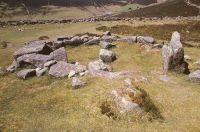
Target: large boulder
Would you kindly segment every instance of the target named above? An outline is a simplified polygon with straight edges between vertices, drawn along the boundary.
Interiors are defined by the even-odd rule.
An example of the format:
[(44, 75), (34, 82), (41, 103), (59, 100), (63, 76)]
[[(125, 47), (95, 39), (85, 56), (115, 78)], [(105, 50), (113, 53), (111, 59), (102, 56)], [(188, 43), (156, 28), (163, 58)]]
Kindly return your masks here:
[(170, 71), (168, 70), (176, 71), (176, 72), (188, 74), (189, 73), (188, 64), (189, 63), (185, 62), (184, 57), (184, 51), (180, 38), (180, 34), (178, 32), (174, 32), (172, 35), (172, 37), (169, 45), (164, 45), (162, 49), (162, 54), (164, 66), (163, 67), (165, 72)]
[(19, 66), (23, 66), (24, 64), (28, 64), (27, 63), (32, 65), (36, 67), (43, 68), (44, 64), (49, 61), (52, 60), (52, 57), (48, 55), (36, 54), (26, 54), (24, 55), (23, 55), (17, 58), (17, 64), (18, 62)]
[(199, 82), (200, 84), (200, 70), (198, 70), (190, 74), (189, 75), (189, 79), (194, 82)]
[(60, 61), (68, 61), (67, 54), (64, 47), (62, 47), (54, 51), (50, 54), (50, 56), (53, 60)]
[(17, 76), (21, 79), (27, 79), (29, 77), (35, 76), (36, 74), (36, 73), (35, 69), (26, 69), (19, 71), (17, 74)]
[(107, 71), (111, 71), (112, 69), (109, 65), (105, 64), (102, 60), (95, 60), (97, 61), (90, 62), (88, 65), (88, 69), (91, 70), (100, 70)]
[(48, 43), (52, 43), (48, 41), (49, 42), (42, 40), (40, 41), (33, 41), (29, 42), (26, 46), (20, 49), (14, 53), (14, 58), (17, 58), (23, 55), (27, 54), (31, 54), (35, 53), (47, 55), (51, 53), (53, 51), (48, 45)]
[(116, 54), (112, 51), (104, 49), (101, 49), (100, 52), (99, 56), (102, 61), (107, 63), (108, 62), (112, 62), (116, 60)]
[(155, 43), (155, 39), (151, 37), (147, 36), (139, 36), (137, 37), (137, 41), (138, 43), (147, 44), (154, 44)]
[(104, 41), (100, 41), (100, 44), (99, 44), (102, 49), (109, 49), (115, 46), (115, 45), (112, 44), (112, 43)]
[(80, 73), (85, 71), (86, 69), (86, 67), (81, 65), (76, 65), (67, 63), (63, 61), (60, 61), (50, 67), (49, 74), (50, 75), (58, 78), (62, 78), (68, 76), (70, 72), (71, 71), (75, 71), (76, 73)]

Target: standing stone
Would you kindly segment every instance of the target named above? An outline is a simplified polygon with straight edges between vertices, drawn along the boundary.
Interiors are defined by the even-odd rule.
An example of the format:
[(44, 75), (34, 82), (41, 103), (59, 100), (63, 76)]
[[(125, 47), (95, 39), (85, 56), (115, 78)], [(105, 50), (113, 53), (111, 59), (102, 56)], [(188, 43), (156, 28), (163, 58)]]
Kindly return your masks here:
[(184, 57), (184, 50), (182, 44), (180, 40), (180, 34), (178, 32), (174, 32), (172, 35), (172, 37), (169, 45), (164, 45), (162, 49), (162, 53), (163, 61), (164, 65), (163, 66), (165, 72), (169, 71), (169, 70), (178, 72), (179, 73), (183, 73), (187, 74), (189, 73), (188, 64), (189, 63), (185, 62)]
[(78, 77), (73, 77), (72, 80), (72, 87), (76, 89), (80, 88), (84, 86), (85, 86), (85, 82), (81, 81)]
[(200, 70), (198, 70), (194, 72), (190, 74), (189, 75), (189, 79), (194, 82), (200, 82)]
[(22, 79), (27, 79), (29, 77), (35, 76), (36, 74), (36, 73), (35, 69), (24, 69), (26, 70), (22, 70), (17, 73), (17, 76)]
[(100, 56), (99, 54), (101, 61), (102, 59), (102, 61), (107, 63), (108, 61), (108, 63), (111, 62), (115, 61), (116, 59), (116, 54), (112, 51), (107, 50), (105, 49), (101, 49), (100, 52)]

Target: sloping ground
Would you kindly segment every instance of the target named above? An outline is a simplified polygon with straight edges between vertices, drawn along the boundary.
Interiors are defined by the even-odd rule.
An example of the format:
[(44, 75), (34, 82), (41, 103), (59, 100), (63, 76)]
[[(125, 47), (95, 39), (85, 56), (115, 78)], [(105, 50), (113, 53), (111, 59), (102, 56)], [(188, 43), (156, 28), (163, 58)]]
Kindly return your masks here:
[(170, 0), (172, 1), (167, 1), (163, 3), (147, 7), (132, 11), (131, 11), (127, 13), (123, 13), (118, 16), (123, 17), (162, 17), (167, 16), (171, 17), (184, 16), (195, 16), (199, 14), (199, 9), (195, 7), (187, 5), (184, 1), (185, 0)]

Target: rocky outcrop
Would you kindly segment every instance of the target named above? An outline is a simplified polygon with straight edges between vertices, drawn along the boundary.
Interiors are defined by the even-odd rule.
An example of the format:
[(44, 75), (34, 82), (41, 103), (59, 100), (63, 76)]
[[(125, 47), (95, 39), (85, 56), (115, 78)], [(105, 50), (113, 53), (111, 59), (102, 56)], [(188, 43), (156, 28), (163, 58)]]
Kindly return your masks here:
[(196, 82), (200, 83), (200, 70), (198, 70), (194, 72), (190, 74), (189, 73), (189, 78), (192, 82)]
[(27, 79), (28, 77), (32, 77), (36, 75), (36, 73), (35, 69), (26, 69), (19, 71), (17, 74), (17, 76), (21, 79)]
[(112, 51), (107, 50), (105, 49), (101, 49), (100, 52), (99, 56), (102, 61), (107, 63), (115, 61), (117, 58), (116, 59), (116, 54)]
[(170, 70), (175, 71), (181, 73), (189, 74), (187, 73), (189, 73), (188, 64), (189, 63), (185, 62), (184, 57), (184, 51), (183, 46), (180, 39), (180, 34), (178, 32), (174, 32), (172, 35), (172, 37), (169, 45), (164, 45), (162, 49), (163, 65), (164, 71), (166, 72)]

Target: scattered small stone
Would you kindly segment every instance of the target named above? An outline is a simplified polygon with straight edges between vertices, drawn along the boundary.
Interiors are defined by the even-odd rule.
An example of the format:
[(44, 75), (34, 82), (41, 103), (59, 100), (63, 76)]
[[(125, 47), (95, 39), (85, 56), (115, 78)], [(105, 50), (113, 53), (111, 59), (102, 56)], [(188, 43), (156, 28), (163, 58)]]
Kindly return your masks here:
[(104, 34), (104, 35), (111, 36), (111, 32), (110, 31), (106, 31)]
[(189, 75), (189, 79), (193, 82), (200, 82), (200, 70), (198, 70), (194, 72), (190, 74)]
[(167, 75), (160, 75), (159, 78), (160, 80), (166, 82), (170, 81), (170, 77)]
[(72, 87), (75, 89), (77, 89), (85, 86), (86, 83), (82, 81), (77, 77), (73, 77), (72, 80)]
[(17, 76), (22, 79), (27, 79), (28, 77), (32, 77), (36, 75), (36, 73), (35, 69), (25, 69), (20, 71), (17, 73)]
[(184, 60), (187, 61), (191, 61), (193, 59), (188, 55), (184, 55)]
[(102, 49), (109, 49), (115, 46), (115, 45), (112, 44), (112, 43), (104, 41), (100, 41), (100, 44), (99, 44)]
[(36, 76), (39, 77), (44, 75), (48, 70), (48, 68), (46, 67), (42, 68), (36, 68), (35, 72), (36, 70)]
[(75, 76), (76, 74), (77, 73), (73, 70), (72, 69), (69, 73), (68, 78), (71, 78)]
[(116, 54), (112, 51), (110, 51), (105, 49), (101, 49), (100, 51), (100, 55), (99, 55), (101, 60), (104, 62), (109, 62), (107, 63), (115, 61), (117, 58), (116, 59)]
[(128, 87), (132, 86), (132, 80), (129, 78), (128, 78), (124, 80), (124, 85)]

